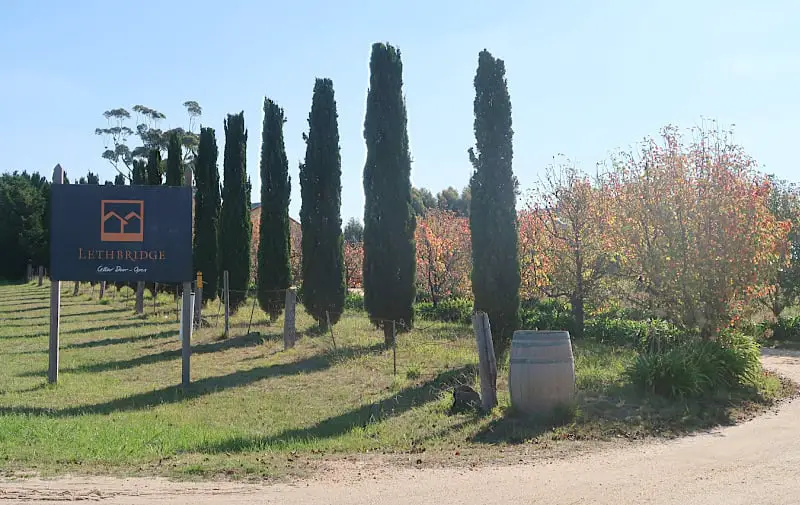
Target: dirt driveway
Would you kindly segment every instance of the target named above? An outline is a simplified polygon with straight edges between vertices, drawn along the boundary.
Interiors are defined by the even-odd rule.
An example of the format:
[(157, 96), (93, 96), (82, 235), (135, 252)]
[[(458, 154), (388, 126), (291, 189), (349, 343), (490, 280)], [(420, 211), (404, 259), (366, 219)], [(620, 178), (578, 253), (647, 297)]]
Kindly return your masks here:
[[(67, 478), (52, 480), (0, 481), (0, 505), (42, 502), (53, 504), (83, 502), (97, 502), (110, 505), (127, 504), (197, 505), (224, 504), (362, 504), (366, 505), (421, 504), (477, 504), (498, 503), (564, 505), (590, 504), (771, 505), (797, 505), (800, 501), (800, 400), (782, 406), (778, 412), (765, 415), (745, 424), (675, 441), (624, 447), (561, 460), (522, 465), (468, 469), (384, 469), (380, 472), (358, 471), (354, 468), (344, 468), (311, 480), (279, 485), (251, 485), (231, 483), (174, 483), (159, 479)], [(764, 364), (800, 382), (800, 354), (786, 351), (765, 351)]]

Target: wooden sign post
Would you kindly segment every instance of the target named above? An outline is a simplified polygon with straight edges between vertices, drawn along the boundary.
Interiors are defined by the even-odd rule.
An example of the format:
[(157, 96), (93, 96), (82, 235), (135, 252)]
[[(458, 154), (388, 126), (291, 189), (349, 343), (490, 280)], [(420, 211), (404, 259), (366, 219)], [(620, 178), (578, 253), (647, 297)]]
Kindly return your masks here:
[[(61, 281), (51, 280), (50, 307), (50, 321), (49, 344), (49, 354), (48, 383), (55, 384), (58, 380), (59, 356), (59, 341)], [(54, 169), (52, 184), (63, 184), (64, 174), (63, 168), (58, 163)]]

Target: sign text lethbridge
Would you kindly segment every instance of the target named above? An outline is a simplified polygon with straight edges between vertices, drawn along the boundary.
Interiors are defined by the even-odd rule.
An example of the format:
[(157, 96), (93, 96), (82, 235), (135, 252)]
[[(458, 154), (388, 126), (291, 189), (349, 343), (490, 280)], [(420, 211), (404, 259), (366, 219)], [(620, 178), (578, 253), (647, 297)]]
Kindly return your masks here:
[(51, 276), (53, 280), (183, 282), (190, 281), (192, 276), (192, 195), (189, 187), (84, 185), (52, 185), (51, 192)]

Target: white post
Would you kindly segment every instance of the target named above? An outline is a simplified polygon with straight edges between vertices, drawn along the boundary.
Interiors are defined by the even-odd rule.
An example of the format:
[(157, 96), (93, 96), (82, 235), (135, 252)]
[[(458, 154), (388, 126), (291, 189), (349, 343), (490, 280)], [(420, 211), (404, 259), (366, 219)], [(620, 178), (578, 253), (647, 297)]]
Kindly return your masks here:
[[(59, 337), (60, 317), (61, 281), (51, 280), (50, 305), (50, 320), (49, 343), (49, 356), (48, 383), (55, 384), (58, 380), (59, 356)], [(52, 184), (63, 184), (64, 172), (60, 164), (57, 164), (54, 169)]]
[(473, 327), (475, 334), (479, 357), (479, 370), (482, 406), (483, 410), (487, 412), (494, 408), (497, 403), (497, 390), (496, 386), (497, 374), (496, 358), (494, 351), (488, 315), (484, 312), (476, 312), (473, 316)]

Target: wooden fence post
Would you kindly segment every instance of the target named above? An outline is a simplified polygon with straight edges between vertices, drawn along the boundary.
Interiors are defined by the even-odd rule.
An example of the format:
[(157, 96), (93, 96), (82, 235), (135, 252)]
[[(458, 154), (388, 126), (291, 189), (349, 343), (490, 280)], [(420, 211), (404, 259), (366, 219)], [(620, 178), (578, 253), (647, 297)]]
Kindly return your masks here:
[(397, 375), (397, 370), (396, 347), (397, 338), (396, 327), (396, 322), (392, 320), (392, 339), (393, 361), (393, 371), (394, 375)]
[(229, 332), (230, 306), (229, 301), (230, 297), (229, 280), (229, 273), (226, 269), (223, 273), (223, 287), (225, 308), (224, 317), (224, 337), (228, 338)]
[(75, 281), (74, 283), (73, 296), (77, 296), (79, 295), (80, 285), (80, 281)]
[(330, 332), (334, 349), (336, 350), (337, 348), (333, 327), (330, 320), (330, 316), (328, 311), (326, 311), (326, 322)]
[(43, 285), (44, 273), (44, 266), (39, 266), (38, 271), (38, 286), (42, 286)]
[(153, 314), (156, 315), (157, 313), (157, 308), (158, 288), (158, 283), (156, 282), (155, 281), (152, 293), (153, 299)]
[(200, 329), (202, 321), (202, 313), (203, 291), (203, 277), (202, 272), (198, 271), (197, 274), (195, 294), (194, 311), (195, 327)]
[[(51, 280), (50, 293), (50, 320), (49, 343), (49, 354), (48, 383), (55, 384), (58, 380), (59, 356), (60, 304), (61, 294), (60, 290), (62, 282)], [(63, 184), (64, 172), (60, 164), (57, 164), (54, 169), (52, 184)]]
[(479, 370), (482, 408), (487, 413), (497, 405), (497, 389), (496, 385), (497, 377), (497, 368), (491, 333), (490, 324), (488, 316), (485, 312), (477, 312), (473, 314), (473, 327), (475, 334), (479, 357)]
[(283, 333), (284, 339), (284, 346), (285, 350), (294, 347), (296, 340), (295, 315), (296, 301), (296, 291), (291, 288), (286, 290), (285, 306), (284, 327)]
[(106, 288), (106, 281), (102, 281), (100, 282), (99, 293), (99, 299), (103, 299), (105, 294)]
[(26, 282), (30, 283), (31, 282), (33, 281), (34, 277), (33, 265), (29, 262), (27, 266), (26, 275)]
[(144, 293), (145, 283), (141, 281), (137, 281), (136, 287), (135, 310), (136, 314), (144, 314)]

